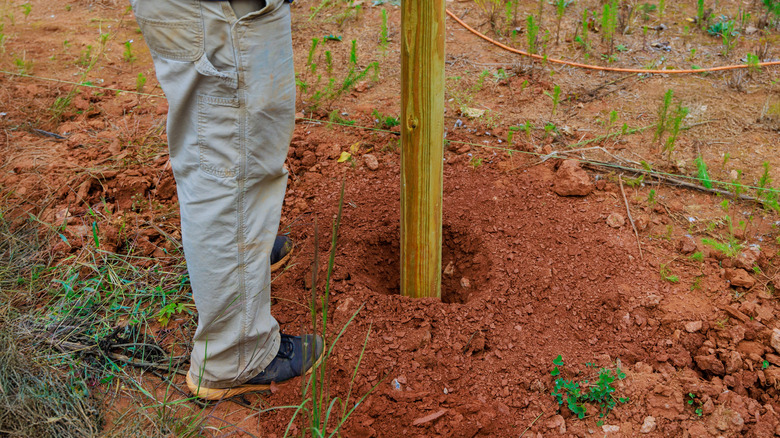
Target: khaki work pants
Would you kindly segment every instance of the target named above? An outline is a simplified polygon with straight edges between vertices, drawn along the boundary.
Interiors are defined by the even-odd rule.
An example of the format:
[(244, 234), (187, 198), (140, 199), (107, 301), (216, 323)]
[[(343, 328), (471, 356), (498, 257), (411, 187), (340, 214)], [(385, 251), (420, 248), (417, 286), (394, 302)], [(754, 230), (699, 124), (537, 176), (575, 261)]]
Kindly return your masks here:
[(169, 101), (167, 128), (171, 163), (177, 184), (184, 250), (198, 315), (198, 327), (194, 337), (190, 373), (194, 381), (205, 387), (224, 388), (242, 384), (263, 370), (278, 353), (280, 339), (278, 323), (270, 314), (270, 254), (278, 229), (287, 178), (284, 163), (294, 127), (295, 91), (291, 36), (290, 6), (282, 0), (235, 0), (238, 12), (247, 12), (247, 3), (254, 1), (261, 9), (239, 16), (228, 1), (178, 0), (130, 0), (145, 40), (151, 51), (159, 81)]

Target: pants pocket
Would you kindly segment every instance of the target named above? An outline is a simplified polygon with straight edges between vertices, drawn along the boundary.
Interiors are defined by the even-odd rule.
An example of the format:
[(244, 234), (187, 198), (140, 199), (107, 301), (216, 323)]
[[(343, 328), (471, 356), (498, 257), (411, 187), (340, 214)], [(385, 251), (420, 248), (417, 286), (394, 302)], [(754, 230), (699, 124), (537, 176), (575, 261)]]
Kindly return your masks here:
[(204, 28), (199, 1), (191, 0), (136, 0), (131, 3), (139, 26), (146, 42), (152, 53), (169, 60), (190, 62), (198, 60), (204, 54)]
[(198, 135), (199, 163), (201, 171), (220, 178), (234, 178), (238, 176), (240, 159), (239, 128), (239, 100), (235, 98), (198, 95)]

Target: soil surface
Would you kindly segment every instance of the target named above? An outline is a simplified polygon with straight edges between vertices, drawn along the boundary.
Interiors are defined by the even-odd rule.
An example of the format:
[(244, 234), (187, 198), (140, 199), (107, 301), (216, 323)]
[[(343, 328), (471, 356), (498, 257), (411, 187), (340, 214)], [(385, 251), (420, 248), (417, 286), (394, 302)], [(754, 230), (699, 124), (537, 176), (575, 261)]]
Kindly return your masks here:
[[(327, 365), (329, 394), (354, 401), (370, 392), (343, 426), (343, 437), (472, 436), (780, 436), (780, 341), (777, 213), (759, 204), (670, 185), (667, 181), (614, 167), (652, 168), (700, 186), (696, 157), (708, 164), (710, 179), (759, 187), (766, 162), (768, 178), (778, 180), (780, 139), (780, 88), (777, 68), (704, 75), (624, 75), (533, 63), (477, 39), (452, 21), (447, 21), (447, 149), (445, 153), (442, 300), (404, 298), (399, 292), (399, 127), (381, 126), (381, 117), (400, 115), (400, 9), (389, 2), (361, 2), (359, 11), (342, 3), (317, 10), (319, 1), (298, 0), (293, 4), (295, 59), (299, 78), (298, 119), (287, 163), (290, 174), (281, 227), (296, 243), (294, 260), (273, 283), (273, 312), (285, 332), (298, 333), (310, 326), (309, 301), (314, 254), (320, 255), (319, 290), (324, 291), (332, 221), (337, 211), (342, 180), (345, 184), (344, 206), (327, 309), (331, 341), (347, 325)], [(174, 266), (181, 258), (177, 198), (164, 135), (167, 104), (156, 81), (149, 54), (126, 3), (111, 1), (33, 2), (27, 17), (19, 1), (1, 2), (6, 39), (0, 57), (0, 191), (8, 221), (36, 217), (44, 229), (63, 226), (46, 249), (62, 262), (93, 244), (96, 219), (102, 250), (138, 256), (138, 265)], [(588, 55), (576, 41), (584, 8), (601, 12), (600, 1), (582, 1), (568, 8), (557, 45), (554, 9), (545, 2), (542, 41), (549, 56), (601, 65), (679, 69), (740, 63), (747, 53), (760, 53), (762, 61), (780, 57), (778, 30), (762, 27), (763, 11), (752, 2), (720, 1), (711, 13), (713, 25), (721, 14), (735, 19), (742, 8), (752, 14), (730, 52), (690, 20), (697, 15), (695, 4), (667, 4), (665, 14), (634, 12), (616, 35), (612, 59), (594, 22)], [(207, 406), (210, 426), (203, 434), (282, 437), (293, 411), (259, 412), (244, 406), (290, 406), (302, 401), (299, 380), (260, 394)], [(596, 382), (601, 368), (626, 374), (613, 382), (616, 408), (602, 419), (593, 403), (582, 420), (551, 396), (557, 378), (550, 374), (561, 355), (561, 378)], [(494, 18), (469, 0), (447, 3), (447, 7), (492, 37), (526, 50), (526, 13), (537, 13), (538, 2), (520, 1), (517, 24), (506, 24), (503, 8)], [(689, 109), (671, 153), (653, 135), (665, 91), (674, 90), (670, 114), (679, 106)], [(339, 96), (318, 97), (332, 76), (340, 83), (346, 75), (351, 40), (357, 40), (358, 72), (378, 62), (378, 77), (368, 74)], [(166, 348), (189, 342), (197, 318), (182, 313), (166, 329), (155, 323), (145, 329)], [(107, 430), (134, 402), (131, 389), (96, 388), (106, 394)], [(158, 377), (137, 371), (144, 386), (159, 397), (183, 398)], [(19, 297), (18, 308), (45, 306), (45, 297)], [(382, 48), (382, 9), (387, 11), (387, 48)], [(708, 242), (732, 243), (733, 255), (721, 252)], [(339, 35), (344, 41), (323, 41), (311, 52), (311, 40)], [(55, 103), (73, 91), (69, 104), (58, 110)], [(297, 420), (290, 430), (298, 434), (305, 425)], [(555, 88), (560, 87), (560, 102), (553, 107)], [(93, 85), (78, 86), (41, 78)], [(181, 376), (173, 381), (186, 392)], [(99, 34), (109, 34), (103, 49)], [(743, 194), (762, 196), (748, 187)]]

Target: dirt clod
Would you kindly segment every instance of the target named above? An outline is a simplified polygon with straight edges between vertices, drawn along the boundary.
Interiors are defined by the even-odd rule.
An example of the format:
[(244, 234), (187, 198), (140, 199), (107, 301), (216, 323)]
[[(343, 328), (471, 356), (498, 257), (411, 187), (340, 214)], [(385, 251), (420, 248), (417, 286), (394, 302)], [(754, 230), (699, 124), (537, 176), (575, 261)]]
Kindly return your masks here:
[(619, 213), (613, 212), (607, 217), (606, 221), (607, 225), (613, 228), (619, 228), (625, 225), (625, 218)]
[(726, 279), (730, 282), (732, 286), (738, 287), (742, 287), (748, 289), (752, 288), (755, 284), (755, 280), (748, 272), (743, 269), (726, 269), (725, 274)]
[(644, 421), (640, 429), (640, 432), (644, 434), (652, 433), (656, 428), (657, 427), (656, 420), (653, 416), (648, 416), (646, 417), (645, 417)]
[(379, 167), (379, 162), (376, 156), (372, 154), (365, 154), (363, 157), (365, 163), (367, 168), (372, 171), (376, 171)]
[(555, 175), (555, 177), (553, 189), (555, 193), (561, 196), (586, 196), (593, 191), (594, 186), (589, 176), (580, 166), (579, 162), (575, 160), (564, 160)]

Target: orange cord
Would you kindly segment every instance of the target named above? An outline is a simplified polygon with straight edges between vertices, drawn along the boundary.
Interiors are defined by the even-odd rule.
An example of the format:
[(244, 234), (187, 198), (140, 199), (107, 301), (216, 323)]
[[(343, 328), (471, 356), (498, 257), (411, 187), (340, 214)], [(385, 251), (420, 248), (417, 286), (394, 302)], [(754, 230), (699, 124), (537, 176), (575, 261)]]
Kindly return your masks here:
[(746, 64), (724, 66), (698, 69), (678, 70), (654, 70), (604, 67), (579, 63), (552, 58), (545, 58), (543, 55), (533, 54), (513, 48), (490, 38), (471, 27), (449, 10), (445, 12), (457, 22), (472, 33), (486, 41), (510, 52), (552, 63), (587, 69), (612, 72), (635, 73), (662, 74), (686, 74), (721, 71), (747, 68), (752, 67), (780, 66), (780, 61), (764, 62), (752, 65)]

